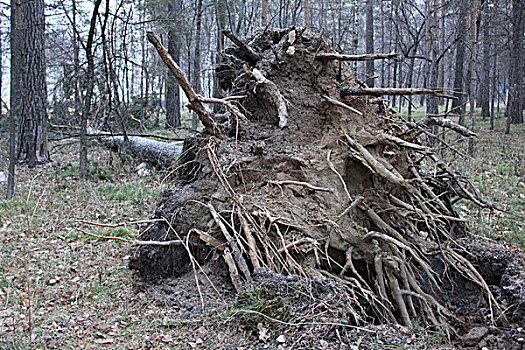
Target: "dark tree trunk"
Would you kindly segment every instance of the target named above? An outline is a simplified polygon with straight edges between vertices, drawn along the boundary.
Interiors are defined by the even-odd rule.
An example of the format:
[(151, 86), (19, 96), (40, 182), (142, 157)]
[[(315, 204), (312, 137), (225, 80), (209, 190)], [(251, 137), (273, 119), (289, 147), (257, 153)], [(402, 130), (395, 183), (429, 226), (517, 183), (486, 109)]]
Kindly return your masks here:
[(509, 95), (507, 109), (507, 121), (506, 134), (510, 133), (510, 125), (513, 124), (523, 123), (523, 67), (522, 65), (524, 37), (523, 30), (523, 4), (522, 0), (513, 0), (512, 4), (512, 28), (511, 53), (509, 71)]
[[(367, 0), (366, 7), (366, 31), (365, 35), (366, 45), (366, 53), (374, 53), (374, 0)], [(374, 60), (366, 61), (366, 73), (367, 77), (366, 84), (370, 87), (374, 87)]]
[(93, 50), (92, 50), (94, 38), (96, 22), (99, 7), (102, 0), (96, 0), (93, 11), (86, 46), (85, 48), (87, 61), (87, 74), (86, 91), (84, 99), (84, 104), (82, 112), (80, 130), (80, 151), (79, 172), (79, 176), (81, 179), (85, 179), (88, 173), (87, 164), (87, 123), (90, 112), (94, 86), (94, 63)]
[(484, 23), (482, 27), (483, 37), (483, 51), (482, 72), (481, 76), (482, 80), (480, 87), (480, 94), (481, 114), (483, 119), (489, 117), (490, 98), (489, 94), (490, 84), (490, 47), (491, 43), (489, 35), (490, 26), (489, 22), (489, 16), (488, 1), (482, 1), (482, 5), (483, 13)]
[(47, 134), (47, 93), (45, 79), (45, 25), (44, 0), (20, 0), (20, 17), (15, 19), (20, 48), (20, 67), (16, 70), (14, 79), (18, 81), (19, 87), (18, 94), (14, 96), (20, 102), (15, 104), (15, 115), (18, 116), (20, 128), (18, 143), (18, 151), (17, 155), (18, 161), (27, 163), (29, 167), (34, 167), (38, 163), (44, 163), (49, 161)]
[[(168, 52), (178, 65), (180, 63), (181, 49), (181, 45), (180, 41), (182, 36), (181, 28), (182, 6), (182, 0), (171, 0), (169, 4), (169, 15), (173, 22), (168, 34)], [(166, 93), (166, 129), (177, 128), (181, 126), (180, 97), (180, 90), (176, 80), (171, 74), (168, 73)]]
[(453, 88), (458, 99), (452, 101), (452, 109), (455, 114), (460, 116), (460, 124), (464, 124), (464, 113), (465, 109), (463, 105), (465, 100), (463, 93), (464, 89), (464, 72), (465, 48), (467, 25), (466, 21), (467, 1), (460, 1), (460, 5), (458, 11), (458, 22), (457, 27), (455, 69)]

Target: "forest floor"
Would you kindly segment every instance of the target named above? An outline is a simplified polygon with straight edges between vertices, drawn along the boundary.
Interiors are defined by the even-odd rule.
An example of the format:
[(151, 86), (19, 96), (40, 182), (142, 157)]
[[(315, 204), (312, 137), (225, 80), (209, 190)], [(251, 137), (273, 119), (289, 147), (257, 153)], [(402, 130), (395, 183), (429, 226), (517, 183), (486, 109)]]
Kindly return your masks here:
[[(206, 310), (203, 315), (193, 273), (161, 285), (147, 285), (136, 279), (128, 268), (129, 244), (122, 241), (99, 239), (84, 234), (82, 230), (95, 234), (116, 236), (127, 239), (136, 239), (140, 224), (130, 224), (112, 228), (82, 223), (81, 220), (107, 224), (116, 224), (150, 219), (161, 194), (170, 185), (165, 173), (153, 172), (148, 176), (139, 177), (133, 170), (138, 164), (97, 147), (90, 149), (90, 178), (86, 181), (79, 180), (75, 145), (63, 146), (55, 145), (52, 154), (53, 162), (37, 169), (17, 168), (16, 196), (10, 200), (0, 199), (0, 349), (219, 349), (299, 348), (308, 340), (310, 348), (333, 348), (333, 343), (348, 349), (454, 348), (443, 335), (415, 326), (413, 330), (392, 326), (373, 326), (333, 333), (329, 325), (310, 328), (312, 334), (298, 333), (300, 328), (285, 321), (274, 320), (259, 311), (270, 309), (256, 294), (245, 293), (237, 302), (231, 297), (219, 297), (198, 273)], [(480, 131), (474, 159), (460, 158), (449, 154), (444, 156), (471, 179), (480, 192), (507, 212), (493, 212), (477, 209), (466, 203), (459, 203), (460, 214), (469, 220), (472, 234), (483, 240), (496, 241), (516, 250), (525, 249), (524, 219), (511, 213), (525, 213), (525, 127), (514, 127), (510, 136), (502, 134), (503, 120), (499, 118), (495, 132)], [(0, 171), (7, 171), (5, 135), (0, 135)], [(479, 123), (478, 130), (488, 130), (486, 123)], [(5, 193), (5, 183), (0, 183), (0, 193)], [(226, 281), (219, 289), (228, 290)]]

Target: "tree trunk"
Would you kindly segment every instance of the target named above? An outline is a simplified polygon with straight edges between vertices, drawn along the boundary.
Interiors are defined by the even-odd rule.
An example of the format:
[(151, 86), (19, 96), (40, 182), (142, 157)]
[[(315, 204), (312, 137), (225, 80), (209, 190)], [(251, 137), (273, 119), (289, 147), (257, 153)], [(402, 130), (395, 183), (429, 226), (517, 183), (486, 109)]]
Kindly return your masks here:
[(490, 27), (489, 20), (489, 10), (488, 1), (484, 0), (482, 4), (484, 23), (482, 27), (483, 37), (483, 50), (482, 73), (481, 77), (482, 81), (480, 85), (480, 93), (481, 115), (483, 119), (489, 116), (489, 103), (490, 95), (489, 97), (490, 81), (490, 46), (491, 44), (489, 34)]
[(11, 29), (10, 39), (11, 49), (11, 68), (10, 91), (10, 105), (9, 128), (9, 167), (7, 193), (7, 198), (11, 199), (14, 193), (16, 155), (16, 124), (19, 112), (20, 80), (21, 49), (20, 44), (20, 38), (21, 34), (18, 26), (21, 17), (20, 10), (20, 0), (11, 0), (11, 17), (10, 21)]
[(305, 27), (308, 29), (310, 29), (310, 13), (309, 2), (308, 0), (304, 0), (304, 4), (305, 20)]
[(262, 14), (261, 23), (262, 27), (265, 27), (267, 25), (268, 9), (268, 0), (262, 0)]
[[(182, 0), (171, 0), (169, 4), (169, 16), (173, 23), (168, 34), (168, 52), (178, 65), (180, 64), (181, 48), (180, 42), (182, 35), (181, 21), (182, 11)], [(165, 127), (166, 129), (177, 128), (181, 126), (180, 97), (180, 90), (176, 80), (171, 74), (168, 74), (166, 96), (166, 122)]]
[(47, 94), (45, 78), (45, 23), (44, 0), (20, 0), (20, 21), (16, 23), (21, 54), (19, 70), (14, 70), (19, 76), (14, 78), (19, 82), (19, 94), (13, 97), (21, 101), (15, 105), (19, 113), (15, 113), (19, 119), (20, 129), (18, 143), (18, 161), (27, 162), (29, 167), (34, 167), (38, 163), (45, 163), (49, 161), (47, 134)]
[(523, 73), (521, 60), (523, 56), (523, 11), (523, 2), (520, 0), (513, 0), (512, 5), (512, 27), (511, 50), (511, 55), (509, 65), (509, 95), (507, 109), (508, 111), (507, 118), (506, 134), (510, 134), (510, 125), (513, 124), (523, 123)]
[(466, 19), (467, 1), (460, 1), (460, 5), (458, 11), (458, 18), (456, 44), (455, 72), (454, 79), (453, 88), (455, 95), (458, 99), (452, 101), (452, 109), (454, 114), (460, 116), (459, 123), (464, 125), (464, 113), (465, 109), (463, 106), (465, 99), (463, 95), (464, 87), (464, 70), (465, 50), (465, 46), (467, 26)]
[[(479, 24), (478, 17), (478, 1), (474, 0), (472, 21), (473, 21), (472, 45), (471, 50), (471, 54), (469, 68), (467, 73), (468, 95), (470, 108), (469, 115), (469, 128), (472, 132), (474, 129), (474, 110), (475, 106), (474, 99), (474, 93), (475, 83), (472, 76), (475, 68), (476, 60), (476, 54), (478, 35), (478, 28)], [(473, 157), (474, 151), (474, 139), (470, 136), (468, 144), (468, 154)]]
[[(366, 53), (373, 53), (374, 51), (374, 0), (367, 0), (366, 5), (366, 34), (365, 32), (366, 40)], [(366, 66), (366, 73), (367, 77), (366, 84), (370, 87), (374, 87), (374, 61), (367, 61)]]
[(87, 65), (87, 82), (86, 91), (84, 99), (84, 106), (81, 118), (80, 139), (80, 152), (79, 175), (81, 179), (87, 178), (88, 171), (87, 170), (87, 123), (90, 112), (94, 86), (94, 59), (92, 50), (95, 32), (96, 20), (98, 14), (98, 10), (102, 0), (96, 0), (94, 6), (85, 51), (86, 51)]
[[(201, 75), (201, 52), (200, 48), (201, 40), (202, 18), (202, 0), (198, 0), (196, 10), (196, 24), (195, 47), (194, 59), (193, 76), (193, 85), (195, 90), (197, 94), (202, 94)], [(193, 112), (192, 121), (192, 128), (197, 130), (198, 120), (198, 116)]]

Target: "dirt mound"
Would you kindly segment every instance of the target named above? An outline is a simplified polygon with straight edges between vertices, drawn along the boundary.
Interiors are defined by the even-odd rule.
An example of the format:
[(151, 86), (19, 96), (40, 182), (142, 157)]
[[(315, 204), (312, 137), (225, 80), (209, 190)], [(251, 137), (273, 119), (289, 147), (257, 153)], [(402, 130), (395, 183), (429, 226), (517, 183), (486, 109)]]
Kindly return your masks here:
[(419, 137), (430, 122), (451, 126), (450, 121), (425, 119), (424, 124), (410, 123), (391, 113), (382, 99), (359, 96), (340, 96), (343, 87), (359, 88), (364, 85), (355, 79), (350, 63), (316, 58), (317, 53), (333, 51), (320, 35), (301, 29), (285, 29), (260, 32), (245, 45), (227, 49), (217, 69), (218, 82), (228, 96), (238, 96), (228, 101), (237, 101), (236, 109), (229, 108), (214, 117), (224, 138), (206, 135), (186, 140), (183, 154), (177, 163), (178, 182), (165, 194), (154, 216), (162, 220), (143, 230), (141, 240), (180, 240), (182, 244), (169, 246), (139, 246), (132, 249), (131, 267), (137, 270), (143, 278), (152, 281), (196, 271), (213, 256), (220, 257), (222, 270), (228, 271), (233, 285), (239, 292), (243, 283), (252, 282), (254, 269), (265, 268), (285, 275), (296, 274), (318, 280), (329, 279), (343, 286), (350, 302), (346, 304), (351, 315), (347, 322), (354, 324), (366, 321), (400, 323), (411, 328), (413, 321), (438, 327), (462, 321), (445, 306), (453, 283), (445, 283), (448, 271), (456, 271), (456, 277), (470, 281), (477, 296), (481, 295), (488, 306), (487, 322), (507, 324), (507, 320), (487, 283), (472, 263), (462, 255), (462, 248), (453, 242), (467, 233), (451, 203), (460, 196), (485, 206), (466, 181), (438, 159), (430, 149), (421, 145)]

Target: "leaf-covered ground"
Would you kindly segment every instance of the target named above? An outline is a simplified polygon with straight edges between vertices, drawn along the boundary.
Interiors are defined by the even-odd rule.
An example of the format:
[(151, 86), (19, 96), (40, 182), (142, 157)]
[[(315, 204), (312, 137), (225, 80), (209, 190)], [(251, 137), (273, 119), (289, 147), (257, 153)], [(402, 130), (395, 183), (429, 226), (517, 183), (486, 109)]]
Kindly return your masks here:
[[(232, 340), (261, 336), (261, 329), (272, 329), (270, 324), (259, 329), (225, 326), (236, 313), (230, 311), (214, 319), (193, 321), (188, 315), (188, 323), (170, 322), (179, 318), (184, 307), (174, 307), (177, 303), (164, 301), (160, 287), (141, 285), (127, 268), (128, 243), (97, 239), (84, 234), (79, 229), (100, 235), (136, 238), (139, 230), (138, 224), (109, 228), (81, 223), (79, 220), (113, 224), (149, 219), (162, 191), (169, 186), (163, 172), (139, 178), (133, 171), (138, 162), (123, 162), (118, 156), (97, 148), (92, 149), (90, 155), (91, 172), (89, 181), (79, 181), (77, 177), (77, 158), (75, 147), (69, 146), (53, 151), (53, 163), (31, 170), (21, 166), (17, 168), (16, 196), (11, 200), (0, 199), (0, 348), (4, 349), (102, 349), (215, 348)], [(500, 118), (495, 132), (480, 132), (474, 159), (465, 159), (447, 154), (447, 159), (466, 175), (470, 175), (477, 189), (506, 212), (479, 210), (466, 203), (459, 203), (462, 215), (468, 219), (475, 234), (487, 239), (505, 242), (518, 250), (525, 247), (524, 221), (525, 203), (524, 159), (525, 127), (515, 128), (510, 135), (502, 135), (503, 122)], [(270, 334), (260, 347), (288, 346), (286, 334)], [(4, 140), (0, 144), (0, 171), (7, 171), (6, 145)], [(183, 294), (193, 289), (190, 280), (186, 289), (182, 289), (177, 297), (180, 304), (196, 296)], [(418, 334), (405, 332), (406, 346), (417, 342)], [(377, 348), (391, 348), (395, 341), (383, 343), (377, 343)], [(0, 192), (4, 196), (6, 184), (1, 183)], [(323, 347), (322, 338), (312, 346)], [(177, 284), (170, 289), (177, 293)], [(484, 123), (480, 128), (488, 130)]]

